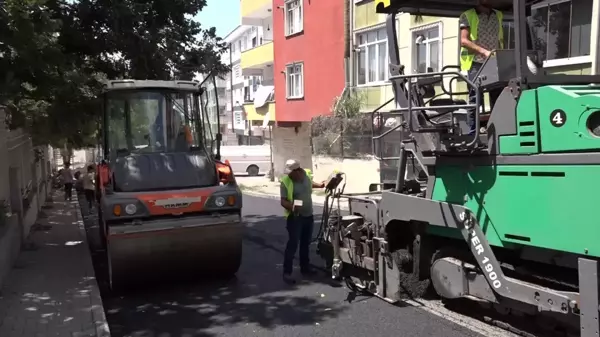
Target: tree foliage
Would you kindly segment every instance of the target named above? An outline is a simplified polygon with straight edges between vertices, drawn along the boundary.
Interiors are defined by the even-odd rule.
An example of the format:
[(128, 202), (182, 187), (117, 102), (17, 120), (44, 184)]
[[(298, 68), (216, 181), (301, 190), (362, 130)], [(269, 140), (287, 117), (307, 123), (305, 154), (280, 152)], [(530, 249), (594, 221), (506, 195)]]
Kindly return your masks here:
[(332, 109), (333, 116), (344, 118), (353, 118), (361, 114), (361, 109), (364, 104), (366, 99), (366, 95), (364, 92), (354, 89), (348, 89), (341, 95), (334, 98)]
[(206, 0), (6, 0), (0, 4), (0, 104), (8, 106), (10, 128), (25, 127), (37, 143), (49, 143), (56, 146), (80, 147), (94, 144), (101, 113), (100, 94), (103, 80), (125, 78), (166, 80), (173, 79), (191, 80), (195, 73), (206, 73), (212, 71), (223, 73), (229, 70), (220, 61), (220, 54), (225, 50), (225, 43), (216, 35), (214, 27), (206, 29), (192, 19), (206, 4)]
[(313, 153), (320, 155), (349, 158), (359, 158), (371, 154), (371, 114), (360, 112), (364, 107), (366, 96), (364, 92), (354, 89), (347, 89), (339, 96), (334, 98), (331, 110), (332, 114), (329, 116), (320, 116), (316, 117), (311, 120), (311, 126)]

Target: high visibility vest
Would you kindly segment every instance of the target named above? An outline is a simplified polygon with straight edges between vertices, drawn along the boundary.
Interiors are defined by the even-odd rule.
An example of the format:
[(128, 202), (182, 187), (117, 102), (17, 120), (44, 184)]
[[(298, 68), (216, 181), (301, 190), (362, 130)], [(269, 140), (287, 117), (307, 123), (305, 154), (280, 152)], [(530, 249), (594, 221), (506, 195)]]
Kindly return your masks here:
[[(464, 12), (463, 15), (465, 15), (469, 23), (470, 31), (470, 40), (476, 42), (478, 37), (478, 30), (479, 18), (476, 10), (474, 8)], [(464, 47), (461, 47), (460, 64), (462, 71), (467, 71), (471, 69), (472, 64), (476, 54)], [(496, 10), (494, 10), (497, 16), (499, 24), (499, 39), (500, 49), (504, 49), (504, 38), (502, 22), (503, 18), (503, 12)]]
[[(287, 193), (287, 200), (293, 203), (294, 199), (293, 198), (293, 190), (294, 186), (293, 181), (288, 175), (284, 175), (280, 180), (281, 183), (285, 186)], [(312, 171), (309, 169), (304, 169), (309, 180), (310, 180), (309, 187), (309, 192), (312, 193), (312, 182), (313, 178)], [(284, 215), (287, 219), (290, 213), (287, 209), (284, 209)]]

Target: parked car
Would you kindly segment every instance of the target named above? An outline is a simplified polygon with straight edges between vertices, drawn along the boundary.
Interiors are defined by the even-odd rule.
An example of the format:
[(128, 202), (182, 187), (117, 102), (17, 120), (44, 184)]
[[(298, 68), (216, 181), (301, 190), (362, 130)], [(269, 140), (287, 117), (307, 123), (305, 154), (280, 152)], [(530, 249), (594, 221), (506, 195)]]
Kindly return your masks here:
[(268, 173), (271, 168), (271, 151), (268, 145), (242, 145), (238, 146), (221, 146), (221, 156), (223, 160), (229, 160), (230, 163), (235, 175), (242, 175), (246, 174), (252, 176), (264, 175)]

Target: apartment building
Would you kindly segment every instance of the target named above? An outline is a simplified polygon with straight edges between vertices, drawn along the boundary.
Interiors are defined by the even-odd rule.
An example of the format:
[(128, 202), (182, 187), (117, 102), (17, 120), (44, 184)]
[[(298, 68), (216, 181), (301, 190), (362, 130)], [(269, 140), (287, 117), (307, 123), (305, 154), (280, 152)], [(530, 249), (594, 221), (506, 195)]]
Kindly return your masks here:
[[(292, 157), (298, 159), (306, 167), (312, 167), (312, 153), (310, 143), (310, 121), (314, 116), (330, 114), (334, 98), (342, 93), (344, 86), (344, 64), (343, 60), (344, 42), (344, 1), (270, 0), (241, 0), (242, 23), (263, 27), (264, 37), (262, 43), (257, 47), (242, 54), (242, 71), (250, 75), (262, 75), (262, 81), (253, 104), (244, 105), (248, 118), (257, 121), (262, 117), (263, 125), (272, 125), (274, 169), (276, 177), (282, 174), (285, 160)], [(263, 100), (268, 96), (267, 103)]]
[(253, 137), (253, 128), (251, 122), (246, 118), (243, 105), (252, 101), (258, 86), (261, 82), (261, 76), (244, 76), (242, 71), (241, 58), (242, 52), (252, 48), (259, 42), (262, 35), (262, 27), (256, 27), (245, 25), (240, 25), (228, 34), (224, 39), (229, 46), (228, 50), (223, 56), (223, 63), (230, 65), (231, 71), (226, 78), (226, 110), (229, 114), (228, 127), (235, 136), (237, 142), (236, 145), (255, 143), (250, 140), (256, 137)]
[(241, 54), (240, 59), (241, 74), (248, 79), (247, 83), (249, 88), (244, 94), (243, 110), (248, 124), (252, 126), (251, 132), (256, 135), (269, 129), (268, 127), (273, 125), (276, 117), (276, 113), (273, 95), (274, 89), (273, 76), (274, 54), (273, 31), (273, 6), (271, 0), (241, 0), (241, 24), (250, 27), (245, 39), (241, 40), (240, 50)]
[[(238, 45), (240, 53), (240, 69), (234, 71), (248, 78), (243, 108), (248, 125), (258, 126), (263, 130), (268, 126), (272, 126), (275, 175), (280, 175), (286, 158), (293, 157), (299, 159), (307, 168), (312, 165), (310, 143), (310, 121), (314, 116), (330, 114), (333, 99), (342, 93), (346, 81), (364, 95), (363, 112), (370, 112), (382, 105), (384, 111), (392, 109), (395, 103), (384, 104), (394, 96), (389, 82), (388, 38), (385, 28), (385, 15), (375, 13), (375, 0), (350, 0), (351, 48), (348, 74), (344, 68), (344, 1), (272, 0), (241, 0), (241, 24), (257, 28), (244, 39), (246, 46)], [(597, 73), (598, 48), (595, 37), (598, 32), (599, 1), (591, 0), (549, 0), (538, 3), (533, 9), (533, 28), (537, 47), (544, 58), (544, 68), (552, 73), (584, 74)], [(460, 53), (458, 19), (399, 14), (397, 25), (401, 62), (409, 73), (425, 72), (429, 68), (437, 72), (445, 65), (458, 65)], [(515, 45), (511, 22), (505, 22), (505, 45), (509, 48)], [(464, 84), (452, 82), (454, 92), (463, 91)]]

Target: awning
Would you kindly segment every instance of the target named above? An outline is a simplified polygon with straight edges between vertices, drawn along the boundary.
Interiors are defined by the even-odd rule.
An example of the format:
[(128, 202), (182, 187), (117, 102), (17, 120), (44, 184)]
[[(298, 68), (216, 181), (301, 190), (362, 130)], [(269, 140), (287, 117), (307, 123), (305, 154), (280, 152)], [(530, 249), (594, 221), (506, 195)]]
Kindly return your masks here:
[(274, 90), (274, 86), (268, 86), (260, 85), (257, 89), (254, 95), (254, 107), (256, 108), (260, 108), (264, 106), (269, 100), (270, 97)]

